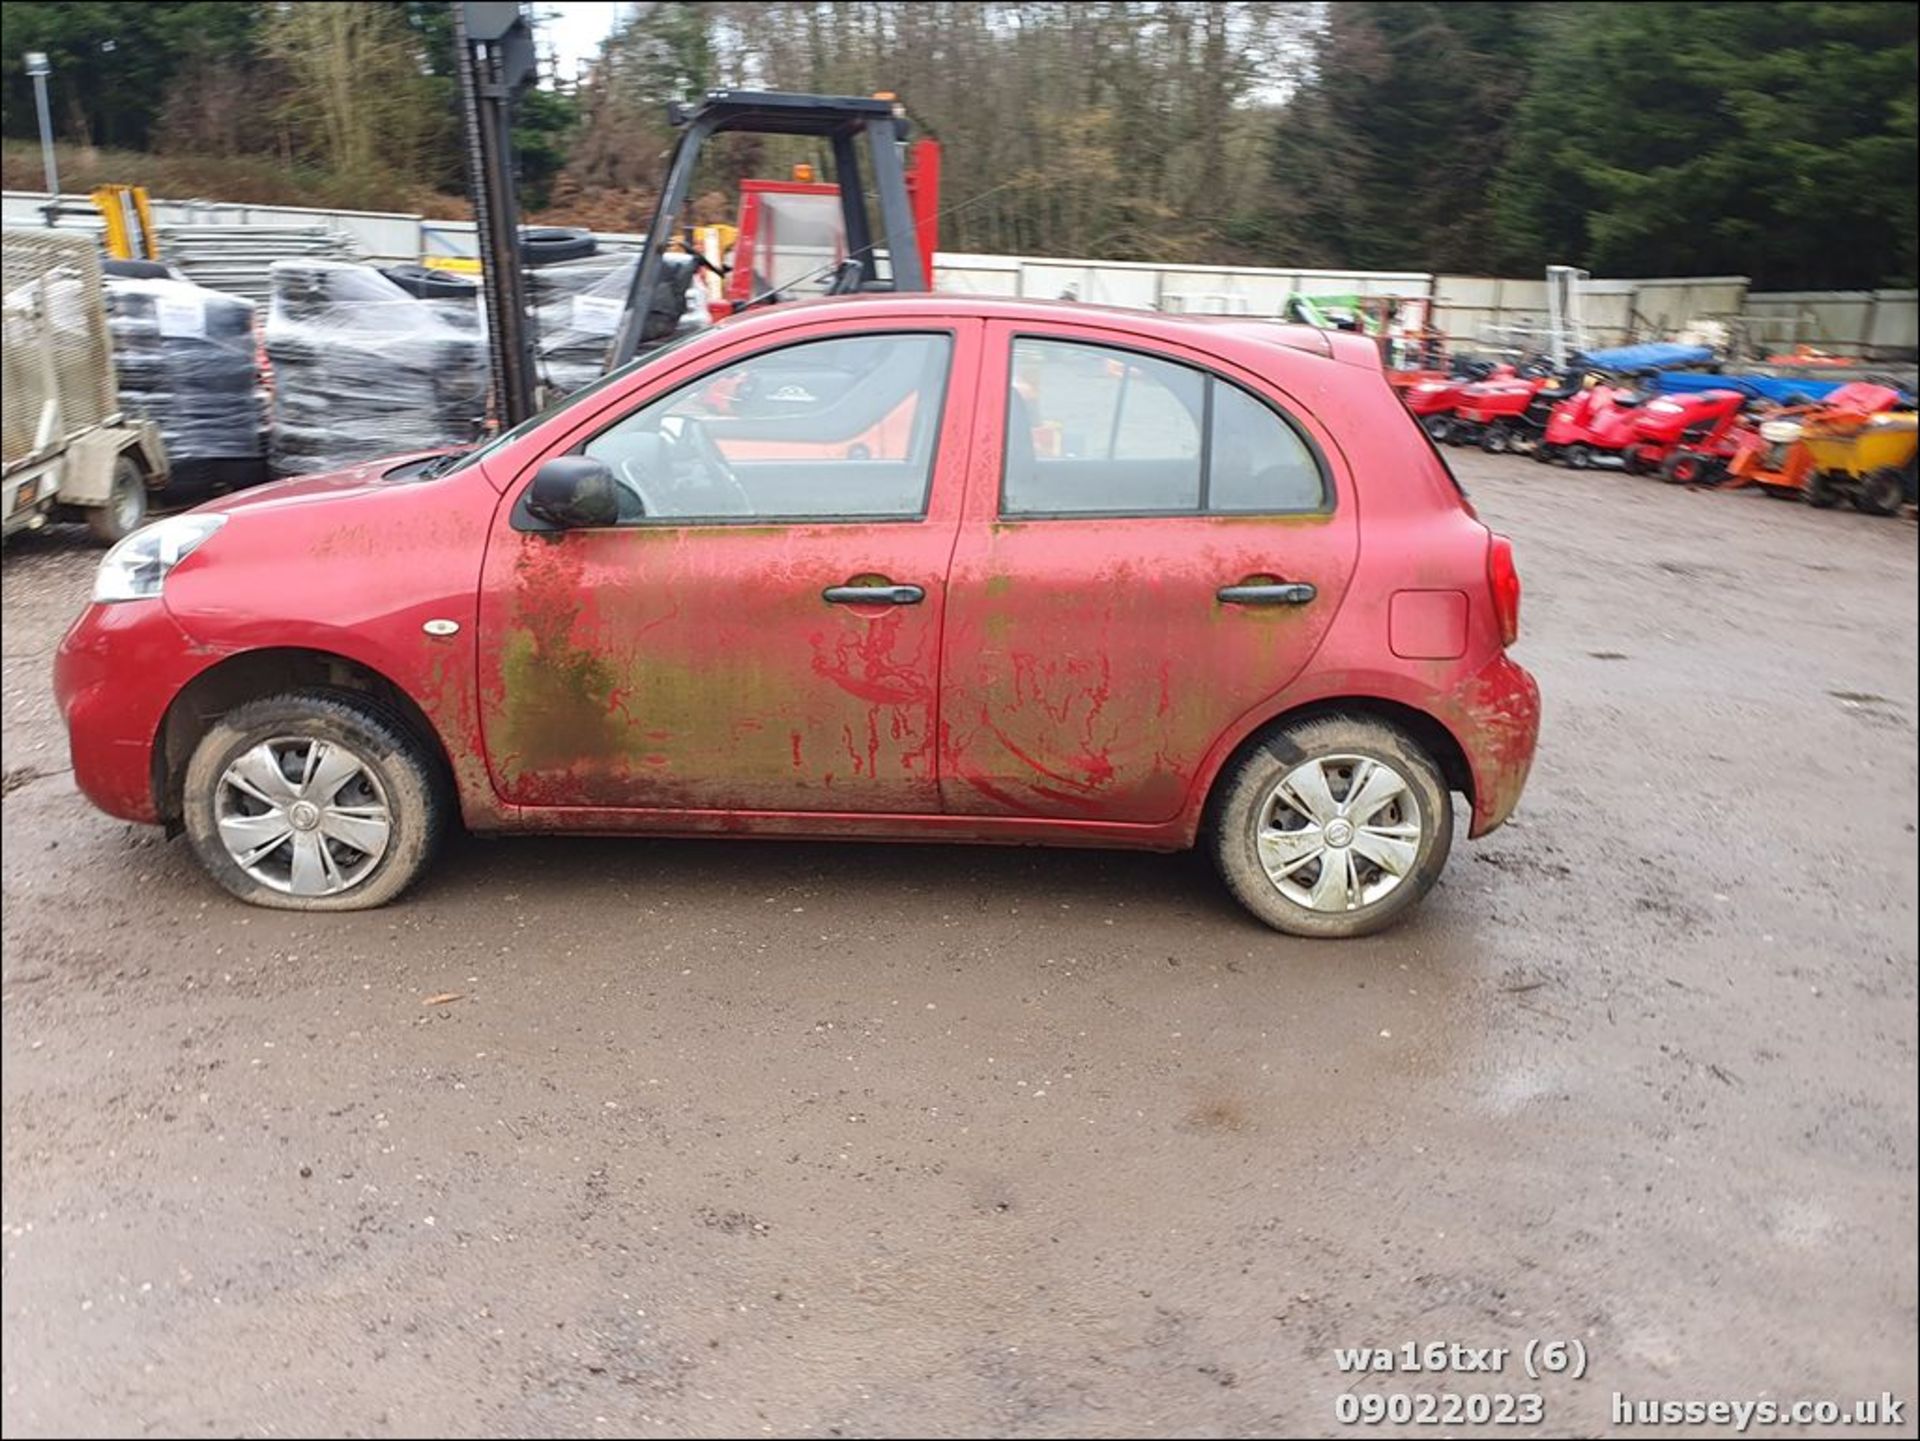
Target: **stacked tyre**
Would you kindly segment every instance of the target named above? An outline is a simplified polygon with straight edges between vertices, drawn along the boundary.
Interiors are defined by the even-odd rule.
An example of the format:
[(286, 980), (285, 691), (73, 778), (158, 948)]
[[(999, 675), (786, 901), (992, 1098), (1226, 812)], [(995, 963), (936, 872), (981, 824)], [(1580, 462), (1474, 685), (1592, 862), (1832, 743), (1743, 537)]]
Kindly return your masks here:
[(265, 478), (264, 418), (252, 303), (177, 279), (107, 275), (104, 285), (120, 404), (127, 414), (152, 420), (160, 430), (172, 468), (171, 489), (185, 493), (247, 485)]
[(276, 260), (265, 337), (275, 385), (271, 456), (276, 474), (301, 474), (337, 469), (386, 455), (466, 444), (476, 438), (485, 419), (488, 381), (486, 345), (473, 292), (422, 297), (373, 268), (323, 260)]

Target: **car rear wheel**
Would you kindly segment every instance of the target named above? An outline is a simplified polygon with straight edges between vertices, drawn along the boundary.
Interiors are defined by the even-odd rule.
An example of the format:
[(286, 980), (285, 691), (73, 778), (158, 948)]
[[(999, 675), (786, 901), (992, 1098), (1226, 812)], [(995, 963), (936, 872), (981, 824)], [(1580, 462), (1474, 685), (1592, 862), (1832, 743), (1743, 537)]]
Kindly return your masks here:
[(399, 895), (425, 868), (446, 827), (451, 802), (434, 761), (402, 721), (377, 702), (357, 694), (317, 690), (292, 692), (248, 703), (220, 718), (196, 746), (186, 772), (183, 796), (184, 826), (200, 862), (226, 890), (252, 904), (279, 909), (332, 911), (374, 908)]
[(1214, 860), (1229, 889), (1256, 917), (1279, 931), (1312, 938), (1345, 938), (1369, 934), (1394, 922), (1424, 896), (1445, 866), (1452, 839), (1452, 801), (1435, 761), (1402, 731), (1367, 716), (1330, 715), (1284, 727), (1251, 749), (1223, 781), (1212, 829)]

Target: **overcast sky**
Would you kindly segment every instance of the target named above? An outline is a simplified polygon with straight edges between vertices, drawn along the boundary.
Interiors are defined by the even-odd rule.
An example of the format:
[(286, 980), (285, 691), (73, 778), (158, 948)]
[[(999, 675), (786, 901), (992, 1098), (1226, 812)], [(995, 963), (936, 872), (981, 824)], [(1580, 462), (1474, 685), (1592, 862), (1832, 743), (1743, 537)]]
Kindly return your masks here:
[(540, 0), (534, 6), (536, 46), (541, 53), (553, 55), (558, 78), (568, 80), (576, 78), (583, 64), (595, 56), (600, 45), (628, 6), (615, 0)]

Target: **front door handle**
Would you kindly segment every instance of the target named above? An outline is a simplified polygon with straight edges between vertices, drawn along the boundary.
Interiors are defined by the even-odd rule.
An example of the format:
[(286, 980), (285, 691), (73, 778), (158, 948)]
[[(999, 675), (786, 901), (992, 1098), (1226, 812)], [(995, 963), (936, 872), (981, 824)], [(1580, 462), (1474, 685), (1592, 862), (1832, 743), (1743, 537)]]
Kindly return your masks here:
[(1244, 583), (1225, 586), (1218, 590), (1217, 599), (1222, 603), (1246, 605), (1304, 605), (1316, 598), (1316, 587), (1310, 583)]
[(879, 583), (875, 584), (851, 584), (828, 587), (822, 593), (822, 597), (827, 603), (859, 605), (907, 605), (920, 603), (925, 597), (924, 589), (916, 585)]

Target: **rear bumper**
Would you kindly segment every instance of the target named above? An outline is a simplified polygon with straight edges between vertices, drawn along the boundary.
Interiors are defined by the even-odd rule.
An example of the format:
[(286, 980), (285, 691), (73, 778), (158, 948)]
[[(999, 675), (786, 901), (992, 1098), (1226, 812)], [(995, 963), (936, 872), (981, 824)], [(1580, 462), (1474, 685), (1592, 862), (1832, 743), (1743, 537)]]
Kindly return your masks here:
[(1536, 750), (1540, 720), (1540, 692), (1532, 674), (1502, 653), (1453, 693), (1450, 726), (1466, 757), (1473, 779), (1473, 821), (1468, 835), (1477, 839), (1498, 827), (1512, 815), (1524, 789)]
[(158, 599), (89, 606), (71, 627), (57, 651), (54, 664), (54, 695), (67, 726), (74, 777), (79, 788), (100, 810), (124, 820), (148, 824), (161, 822), (154, 792), (154, 751), (170, 700), (204, 663)]

